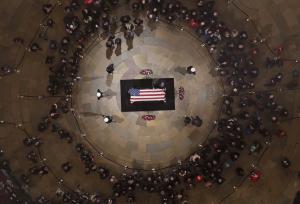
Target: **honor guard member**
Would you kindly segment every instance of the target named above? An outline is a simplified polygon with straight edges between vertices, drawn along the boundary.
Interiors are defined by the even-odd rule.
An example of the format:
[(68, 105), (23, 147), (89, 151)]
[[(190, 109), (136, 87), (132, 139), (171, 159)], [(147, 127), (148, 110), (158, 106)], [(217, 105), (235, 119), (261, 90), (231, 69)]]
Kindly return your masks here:
[(103, 121), (107, 124), (109, 124), (113, 122), (112, 117), (113, 116), (103, 116)]
[(187, 68), (187, 72), (190, 74), (194, 74), (195, 76), (196, 72), (196, 68), (192, 66), (188, 66)]
[(97, 91), (96, 95), (98, 100), (100, 100), (103, 96), (103, 92), (100, 91), (100, 89), (97, 89)]

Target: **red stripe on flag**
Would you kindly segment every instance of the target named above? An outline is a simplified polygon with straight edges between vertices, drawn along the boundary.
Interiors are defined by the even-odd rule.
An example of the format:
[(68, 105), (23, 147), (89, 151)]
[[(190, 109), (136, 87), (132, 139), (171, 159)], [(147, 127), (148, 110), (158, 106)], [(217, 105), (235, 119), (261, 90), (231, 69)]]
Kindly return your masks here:
[(130, 101), (165, 101), (165, 98), (156, 98), (152, 99), (154, 98), (148, 99), (143, 99), (138, 98), (134, 99), (130, 99)]
[(150, 97), (148, 98), (132, 98), (132, 100), (143, 100), (156, 99), (154, 100), (159, 99), (165, 99), (165, 97), (156, 98), (152, 98)]
[(163, 89), (159, 89), (147, 90), (142, 90), (144, 89), (140, 90), (140, 92), (164, 92), (164, 90)]

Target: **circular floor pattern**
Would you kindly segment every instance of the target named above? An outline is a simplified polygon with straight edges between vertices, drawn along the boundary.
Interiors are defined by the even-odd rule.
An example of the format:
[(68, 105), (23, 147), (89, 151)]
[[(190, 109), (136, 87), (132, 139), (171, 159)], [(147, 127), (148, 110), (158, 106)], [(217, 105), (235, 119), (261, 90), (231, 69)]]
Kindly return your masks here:
[[(141, 168), (146, 169), (167, 167), (178, 160), (183, 159), (205, 140), (212, 128), (213, 122), (217, 117), (221, 101), (222, 89), (221, 85), (217, 78), (211, 75), (212, 62), (206, 50), (200, 45), (199, 41), (187, 33), (165, 25), (161, 25), (153, 31), (146, 27), (141, 36), (134, 39), (133, 49), (127, 50), (126, 41), (122, 45), (122, 55), (118, 56), (114, 53), (109, 61), (106, 57), (106, 50), (104, 42), (97, 44), (85, 57), (80, 74), (82, 78), (78, 84), (74, 93), (74, 107), (80, 117), (79, 121), (90, 142), (108, 158), (122, 165), (134, 168)], [(153, 69), (153, 78), (174, 78), (176, 92), (181, 85), (185, 90), (185, 98), (181, 101), (176, 95), (176, 111), (157, 111), (149, 113), (156, 116), (156, 120), (149, 122), (144, 121), (141, 117), (148, 112), (133, 112), (127, 113), (121, 112), (120, 91), (120, 80), (127, 79), (140, 79), (144, 77), (139, 71), (146, 68)], [(184, 115), (198, 116), (205, 118), (202, 127), (184, 126), (183, 121)], [(115, 118), (116, 122), (109, 125), (105, 124), (100, 114), (111, 115)], [(112, 77), (106, 74), (105, 66), (114, 62), (116, 69)], [(185, 66), (194, 65), (197, 69), (197, 75), (189, 75), (185, 73)], [(98, 101), (95, 95), (98, 88), (110, 95)]]

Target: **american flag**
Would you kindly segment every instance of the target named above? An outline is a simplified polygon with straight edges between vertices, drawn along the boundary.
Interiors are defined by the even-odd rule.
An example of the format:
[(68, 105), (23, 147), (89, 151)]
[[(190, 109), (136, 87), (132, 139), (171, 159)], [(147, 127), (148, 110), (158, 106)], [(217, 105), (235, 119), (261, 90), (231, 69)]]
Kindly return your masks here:
[(131, 88), (128, 92), (130, 95), (130, 102), (132, 103), (137, 102), (154, 101), (166, 101), (166, 90), (164, 89), (140, 89)]

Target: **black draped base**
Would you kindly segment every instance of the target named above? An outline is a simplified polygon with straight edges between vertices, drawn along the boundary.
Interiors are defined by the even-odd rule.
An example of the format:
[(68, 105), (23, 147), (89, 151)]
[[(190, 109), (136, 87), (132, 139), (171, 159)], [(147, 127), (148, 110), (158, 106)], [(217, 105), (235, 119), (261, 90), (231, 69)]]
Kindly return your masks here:
[[(124, 112), (148, 111), (158, 111), (171, 110), (175, 110), (175, 98), (174, 79), (172, 78), (156, 78), (154, 79), (140, 79), (126, 80), (122, 80), (120, 81), (121, 85), (121, 111)], [(166, 102), (160, 101), (152, 101), (138, 102), (130, 103), (130, 95), (128, 92), (130, 88), (142, 89), (161, 88), (165, 88), (166, 90)]]

